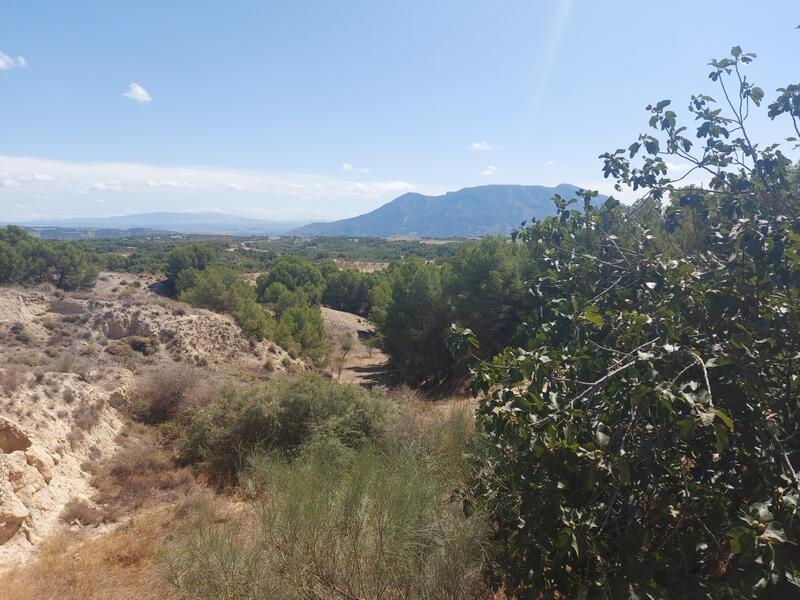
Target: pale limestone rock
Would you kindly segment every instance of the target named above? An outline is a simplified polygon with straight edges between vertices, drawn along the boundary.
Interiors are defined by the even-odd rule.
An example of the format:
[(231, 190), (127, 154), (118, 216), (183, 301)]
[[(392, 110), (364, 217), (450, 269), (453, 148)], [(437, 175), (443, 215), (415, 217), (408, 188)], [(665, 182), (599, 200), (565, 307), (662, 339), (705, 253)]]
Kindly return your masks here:
[(32, 446), (25, 451), (25, 456), (27, 463), (37, 469), (44, 479), (45, 483), (49, 484), (53, 476), (53, 469), (55, 465), (54, 459), (43, 449), (37, 446)]

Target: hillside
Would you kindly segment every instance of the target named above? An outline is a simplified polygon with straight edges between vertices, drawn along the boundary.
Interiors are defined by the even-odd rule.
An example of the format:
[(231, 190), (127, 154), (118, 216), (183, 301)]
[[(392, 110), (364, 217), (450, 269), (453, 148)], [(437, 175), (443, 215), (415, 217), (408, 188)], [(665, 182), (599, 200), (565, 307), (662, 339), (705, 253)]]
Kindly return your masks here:
[(305, 236), (370, 236), (457, 237), (507, 234), (525, 220), (535, 217), (539, 218), (556, 213), (551, 199), (556, 193), (566, 198), (572, 198), (578, 187), (567, 184), (561, 184), (555, 187), (514, 185), (494, 185), (466, 188), (439, 196), (431, 196), (415, 193), (407, 193), (369, 213), (351, 218), (329, 223), (314, 223), (294, 229), (288, 235)]

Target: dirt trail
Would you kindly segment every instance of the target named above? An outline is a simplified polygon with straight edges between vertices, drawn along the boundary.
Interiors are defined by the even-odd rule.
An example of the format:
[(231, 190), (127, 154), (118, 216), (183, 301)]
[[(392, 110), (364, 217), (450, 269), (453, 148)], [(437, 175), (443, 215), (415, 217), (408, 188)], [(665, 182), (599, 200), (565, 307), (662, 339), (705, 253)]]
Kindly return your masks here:
[(353, 349), (347, 356), (341, 374), (341, 381), (356, 383), (369, 386), (378, 384), (387, 385), (393, 382), (393, 374), (388, 367), (389, 357), (378, 348), (368, 348), (364, 341), (375, 337), (375, 326), (363, 317), (350, 313), (322, 307), (321, 311), (327, 333), (334, 343), (349, 331), (352, 335), (353, 341)]

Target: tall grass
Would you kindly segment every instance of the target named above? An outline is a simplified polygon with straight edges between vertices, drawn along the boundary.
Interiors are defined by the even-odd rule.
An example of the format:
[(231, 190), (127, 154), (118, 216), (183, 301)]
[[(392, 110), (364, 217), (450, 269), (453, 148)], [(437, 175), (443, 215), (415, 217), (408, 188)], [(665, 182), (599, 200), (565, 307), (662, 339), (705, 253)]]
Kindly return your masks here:
[(218, 516), (208, 504), (180, 523), (161, 556), (167, 577), (181, 598), (188, 600), (231, 600), (265, 598), (309, 599), (462, 599), (487, 597), (482, 583), (484, 523), (480, 515), (466, 516), (451, 492), (460, 472), (468, 425), (449, 427), (461, 418), (452, 414), (415, 436), (402, 436), (379, 447), (368, 445), (334, 453), (317, 439), (294, 458), (278, 453), (254, 455), (241, 477), (242, 488), (253, 500), (250, 511), (233, 518)]

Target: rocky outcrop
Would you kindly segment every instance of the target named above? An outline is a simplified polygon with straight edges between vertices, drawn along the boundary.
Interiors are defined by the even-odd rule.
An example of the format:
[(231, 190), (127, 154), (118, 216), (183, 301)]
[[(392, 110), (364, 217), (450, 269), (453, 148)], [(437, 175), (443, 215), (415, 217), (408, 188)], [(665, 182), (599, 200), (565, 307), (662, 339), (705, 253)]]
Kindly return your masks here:
[(12, 482), (11, 475), (13, 468), (9, 463), (8, 455), (0, 454), (0, 545), (4, 544), (13, 538), (18, 532), (29, 516), (29, 510), (16, 495)]
[[(125, 369), (107, 368), (83, 374), (48, 372), (42, 378), (29, 373), (13, 393), (4, 395), (0, 390), (0, 463), (0, 565), (4, 566), (25, 558), (58, 522), (59, 515), (69, 499), (91, 495), (90, 474), (81, 466), (114, 452), (116, 436), (123, 424), (114, 410), (109, 405), (110, 397), (127, 397), (132, 386), (132, 374)], [(0, 378), (6, 372), (0, 368)]]
[(31, 443), (27, 435), (14, 423), (4, 418), (0, 417), (0, 452), (7, 454), (12, 453), (16, 451), (25, 450), (30, 447)]

